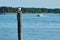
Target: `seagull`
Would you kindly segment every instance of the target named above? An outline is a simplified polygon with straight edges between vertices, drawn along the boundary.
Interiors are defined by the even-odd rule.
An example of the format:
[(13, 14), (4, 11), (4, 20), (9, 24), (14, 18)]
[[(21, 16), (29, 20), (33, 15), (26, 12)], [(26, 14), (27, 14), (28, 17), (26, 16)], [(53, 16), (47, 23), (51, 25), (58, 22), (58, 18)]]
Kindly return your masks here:
[(21, 8), (19, 8), (19, 11), (21, 11)]

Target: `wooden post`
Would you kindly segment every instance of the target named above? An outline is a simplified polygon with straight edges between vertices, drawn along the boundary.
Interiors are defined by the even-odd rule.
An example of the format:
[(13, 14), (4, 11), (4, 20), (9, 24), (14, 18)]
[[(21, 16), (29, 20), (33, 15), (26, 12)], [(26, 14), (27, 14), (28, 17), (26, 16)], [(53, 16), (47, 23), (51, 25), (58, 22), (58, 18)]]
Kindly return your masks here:
[(22, 26), (21, 19), (22, 21), (21, 16), (22, 11), (18, 11), (17, 16), (18, 28), (18, 40), (21, 40), (21, 28)]

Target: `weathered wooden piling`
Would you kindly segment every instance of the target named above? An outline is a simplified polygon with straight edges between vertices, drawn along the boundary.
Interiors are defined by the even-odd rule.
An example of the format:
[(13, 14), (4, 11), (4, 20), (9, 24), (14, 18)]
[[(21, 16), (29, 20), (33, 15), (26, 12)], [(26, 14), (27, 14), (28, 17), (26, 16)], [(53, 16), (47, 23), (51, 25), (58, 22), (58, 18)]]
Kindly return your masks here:
[(22, 26), (22, 22), (21, 24), (22, 20), (21, 17), (22, 11), (18, 11), (17, 16), (18, 28), (18, 40), (21, 40), (22, 37), (21, 36), (22, 31), (21, 33)]

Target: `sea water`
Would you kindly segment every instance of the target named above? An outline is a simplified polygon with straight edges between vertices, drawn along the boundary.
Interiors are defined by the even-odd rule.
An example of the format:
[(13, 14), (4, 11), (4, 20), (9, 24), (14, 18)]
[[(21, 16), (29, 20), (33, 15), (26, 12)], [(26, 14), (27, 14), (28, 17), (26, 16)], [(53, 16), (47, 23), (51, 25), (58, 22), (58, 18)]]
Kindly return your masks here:
[(39, 14), (23, 14), (22, 19), (22, 39), (25, 40), (60, 40), (60, 14), (57, 14), (48, 13), (44, 14), (42, 14), (43, 16), (38, 17), (37, 15)]
[(0, 40), (17, 40), (18, 38), (17, 33), (18, 35), (17, 28), (17, 19), (16, 14), (9, 14), (5, 15), (0, 15)]
[[(22, 14), (22, 31), (21, 29), (22, 33), (22, 40), (60, 40), (60, 14), (56, 14), (48, 13), (42, 14), (43, 16), (38, 17), (37, 15), (39, 14), (35, 14), (29, 13), (31, 14)], [(17, 27), (18, 29), (17, 24), (17, 14), (7, 14), (5, 15), (0, 15), (0, 40), (18, 40), (18, 33), (17, 30), (18, 32)]]

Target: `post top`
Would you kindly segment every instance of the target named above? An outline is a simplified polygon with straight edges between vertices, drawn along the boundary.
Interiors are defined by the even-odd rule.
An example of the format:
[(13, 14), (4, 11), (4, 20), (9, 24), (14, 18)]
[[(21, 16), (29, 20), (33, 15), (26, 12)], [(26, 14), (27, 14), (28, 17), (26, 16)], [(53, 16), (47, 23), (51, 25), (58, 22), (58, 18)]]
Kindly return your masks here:
[(22, 13), (22, 11), (18, 11), (18, 13)]

